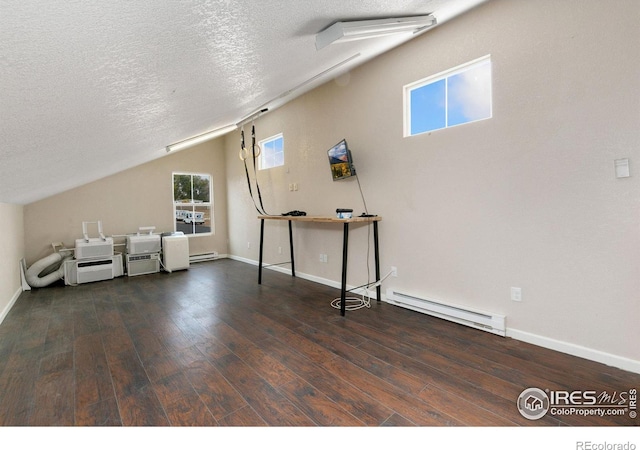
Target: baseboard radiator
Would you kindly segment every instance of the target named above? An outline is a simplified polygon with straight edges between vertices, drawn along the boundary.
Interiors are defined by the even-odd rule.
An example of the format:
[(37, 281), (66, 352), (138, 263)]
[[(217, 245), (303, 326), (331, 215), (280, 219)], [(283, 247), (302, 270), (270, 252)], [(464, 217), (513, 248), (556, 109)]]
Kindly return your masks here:
[(388, 289), (386, 293), (386, 300), (390, 303), (440, 318), (485, 331), (502, 336), (506, 336), (506, 316), (475, 310), (462, 306), (447, 304), (439, 301), (417, 297), (391, 289)]
[(219, 254), (217, 252), (213, 252), (213, 253), (202, 254), (196, 255), (190, 255), (189, 258), (189, 262), (191, 263), (195, 263), (207, 261), (211, 261), (219, 258)]

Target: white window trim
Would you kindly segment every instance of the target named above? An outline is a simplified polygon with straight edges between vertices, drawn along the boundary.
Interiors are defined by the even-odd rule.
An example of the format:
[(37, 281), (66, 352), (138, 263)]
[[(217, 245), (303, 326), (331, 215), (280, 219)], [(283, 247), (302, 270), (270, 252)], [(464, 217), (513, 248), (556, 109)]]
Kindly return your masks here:
[[(258, 170), (268, 170), (273, 168), (280, 167), (284, 166), (284, 138), (283, 133), (279, 133), (272, 136), (261, 140), (258, 142), (259, 148), (260, 146), (261, 152), (260, 156), (258, 159)], [(283, 164), (281, 165), (270, 167), (264, 168), (264, 143), (274, 141), (282, 137), (283, 143), (283, 149), (282, 147), (283, 155)]]
[[(478, 121), (492, 118), (493, 114), (493, 100), (491, 103), (489, 117), (461, 124), (451, 126), (447, 125), (445, 127), (416, 134), (411, 134), (411, 109), (410, 94), (413, 90), (432, 83), (451, 77), (468, 70), (470, 66), (482, 63), (487, 61), (491, 62), (491, 55), (489, 54), (484, 56), (452, 68), (427, 77), (408, 84), (403, 87), (403, 123), (404, 127), (403, 134), (404, 137), (410, 137), (419, 135)], [(448, 85), (445, 83), (445, 101), (448, 101)], [(494, 87), (491, 85), (491, 89)]]
[[(183, 175), (207, 177), (209, 178), (209, 194), (210, 202), (206, 203), (199, 203), (201, 205), (209, 207), (210, 213), (210, 232), (200, 233), (193, 233), (185, 234), (188, 238), (204, 236), (211, 236), (215, 234), (214, 205), (213, 178), (212, 174), (191, 172), (181, 172), (172, 172), (172, 190), (171, 188), (172, 195), (172, 199), (171, 199), (173, 206), (172, 210), (173, 216), (174, 231), (176, 231), (176, 207), (178, 204), (175, 200), (174, 186), (173, 182), (175, 175)], [(192, 206), (197, 205), (197, 203), (185, 203), (184, 206)], [(191, 196), (193, 200), (193, 195), (191, 195)]]

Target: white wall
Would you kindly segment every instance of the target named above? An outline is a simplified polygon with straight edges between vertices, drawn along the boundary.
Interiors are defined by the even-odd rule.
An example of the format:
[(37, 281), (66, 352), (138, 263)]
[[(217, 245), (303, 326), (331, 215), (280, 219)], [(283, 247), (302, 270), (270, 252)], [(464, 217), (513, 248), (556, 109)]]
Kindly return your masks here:
[[(215, 222), (215, 234), (189, 237), (189, 250), (191, 255), (213, 252), (227, 254), (226, 179), (223, 142), (218, 140), (206, 142), (197, 146), (167, 155), (164, 149), (159, 150), (163, 157), (131, 169), (25, 206), (26, 259), (29, 265), (52, 252), (52, 242), (62, 242), (71, 249), (77, 239), (82, 238), (82, 221), (102, 221), (105, 235), (122, 235), (136, 232), (140, 226), (156, 226), (155, 232), (173, 232), (175, 221), (172, 200), (172, 172), (208, 173), (212, 175), (214, 196)], [(94, 237), (97, 229), (93, 225), (89, 234)], [(117, 251), (125, 250), (118, 246)]]
[[(337, 207), (352, 207), (358, 215), (364, 208), (356, 180), (331, 181), (326, 150), (344, 137), (352, 149), (369, 211), (384, 217), (380, 225), (382, 272), (396, 265), (399, 277), (387, 280), (385, 287), (507, 315), (510, 335), (640, 372), (640, 327), (636, 326), (640, 315), (640, 172), (640, 60), (636, 43), (640, 41), (640, 11), (635, 0), (619, 0), (604, 14), (600, 1), (542, 0), (534, 2), (494, 0), (261, 117), (256, 123), (258, 140), (284, 132), (286, 166), (258, 174), (266, 208), (273, 215), (297, 208), (312, 214), (333, 214)], [(51, 242), (73, 243), (83, 220), (103, 219), (106, 234), (128, 233), (141, 225), (171, 228), (170, 171), (202, 171), (214, 173), (217, 235), (193, 239), (192, 252), (216, 251), (254, 262), (258, 259), (259, 223), (247, 189), (244, 168), (238, 157), (239, 132), (24, 207), (24, 244), (6, 243), (12, 255), (0, 259), (12, 272), (24, 253), (29, 263), (49, 253)], [(493, 68), (493, 119), (409, 138), (402, 137), (402, 87), (406, 84), (491, 53)], [(340, 283), (341, 229), (329, 225), (309, 224), (295, 228), (296, 271), (321, 282)], [(365, 283), (367, 227), (354, 227), (350, 240), (349, 285)], [(288, 239), (285, 223), (268, 223), (265, 261), (272, 263), (287, 260)], [(1, 238), (23, 235), (16, 222), (23, 212), (8, 204), (10, 225), (0, 225)], [(0, 302), (8, 302), (20, 286), (17, 274), (6, 272), (7, 293), (0, 292)], [(615, 179), (614, 159), (631, 158), (631, 178)], [(511, 286), (522, 287), (523, 302), (510, 301)], [(298, 182), (299, 191), (289, 192), (288, 184)], [(328, 254), (328, 263), (319, 262), (319, 253)]]
[(2, 269), (0, 272), (0, 324), (5, 317), (11, 307), (21, 293), (21, 283), (19, 262), (25, 255), (24, 246), (23, 206), (3, 203), (0, 203), (0, 265)]
[[(504, 314), (512, 336), (638, 371), (640, 367), (640, 200), (640, 59), (636, 43), (640, 41), (640, 9), (634, 0), (619, 1), (604, 13), (601, 1), (542, 0), (534, 2), (494, 0), (260, 118), (256, 124), (258, 139), (284, 132), (286, 166), (258, 174), (267, 211), (276, 214), (295, 208), (314, 214), (333, 214), (336, 207), (352, 207), (358, 214), (364, 209), (355, 181), (331, 182), (326, 150), (344, 137), (352, 148), (369, 211), (384, 217), (380, 225), (382, 273), (396, 265), (399, 277), (389, 279), (384, 287)], [(490, 53), (493, 66), (493, 119), (408, 138), (402, 136), (402, 87), (409, 83)], [(226, 138), (230, 244), (230, 253), (246, 260), (258, 260), (259, 223), (247, 190), (244, 169), (237, 156), (239, 133)], [(341, 230), (324, 225), (296, 226), (297, 272), (336, 284), (340, 278)], [(366, 265), (361, 254), (367, 236), (364, 228), (352, 234), (349, 285), (360, 285), (367, 279)], [(267, 224), (266, 262), (286, 261), (277, 247), (288, 248), (286, 224)], [(614, 159), (631, 158), (632, 177), (623, 179), (615, 178)], [(522, 303), (510, 300), (510, 287), (522, 287)], [(318, 253), (329, 254), (329, 264), (319, 263)], [(289, 192), (288, 183), (298, 181), (299, 191)]]

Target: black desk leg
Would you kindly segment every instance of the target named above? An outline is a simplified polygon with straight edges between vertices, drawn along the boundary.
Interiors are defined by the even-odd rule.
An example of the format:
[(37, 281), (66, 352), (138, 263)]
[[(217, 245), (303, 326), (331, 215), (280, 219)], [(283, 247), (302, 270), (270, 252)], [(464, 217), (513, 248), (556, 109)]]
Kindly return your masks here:
[(343, 248), (342, 275), (341, 290), (341, 315), (345, 317), (346, 307), (346, 294), (347, 272), (347, 263), (348, 241), (348, 234), (349, 226), (348, 222), (344, 222)]
[[(378, 222), (374, 220), (373, 224), (374, 232), (374, 244), (375, 260), (375, 264), (376, 280), (380, 281), (380, 264), (378, 238)], [(379, 283), (376, 288), (377, 301), (381, 301), (381, 287)]]
[(258, 280), (258, 284), (261, 284), (262, 279), (263, 253), (263, 247), (264, 225), (264, 219), (261, 219), (260, 230), (260, 236), (259, 257), (259, 263)]
[(290, 252), (291, 264), (291, 268), (292, 276), (295, 277), (295, 270), (294, 249), (293, 244), (292, 225), (292, 221), (290, 220), (288, 221), (289, 233)]

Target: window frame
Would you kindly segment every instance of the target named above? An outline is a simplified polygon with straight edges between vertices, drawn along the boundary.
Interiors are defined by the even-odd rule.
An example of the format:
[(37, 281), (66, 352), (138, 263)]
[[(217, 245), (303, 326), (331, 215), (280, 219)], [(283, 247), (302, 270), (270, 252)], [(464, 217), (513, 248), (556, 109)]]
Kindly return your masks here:
[[(260, 155), (258, 159), (258, 170), (266, 170), (270, 169), (284, 166), (285, 161), (285, 157), (284, 152), (285, 152), (284, 143), (284, 137), (282, 132), (277, 134), (259, 141), (258, 144), (260, 148)], [(282, 164), (275, 165), (266, 167), (265, 164), (266, 159), (265, 144), (270, 144), (268, 143), (274, 142), (279, 139), (283, 140), (282, 141)]]
[[(403, 128), (404, 137), (410, 137), (467, 124), (489, 119), (493, 118), (493, 76), (491, 55), (489, 54), (449, 69), (408, 84), (403, 87)], [(449, 101), (448, 80), (453, 77), (483, 65), (489, 64), (490, 75), (489, 84), (489, 112), (488, 116), (451, 125), (448, 123), (449, 119), (449, 110), (448, 105)], [(415, 133), (412, 132), (411, 97), (412, 92), (423, 87), (435, 84), (444, 80), (445, 82), (445, 101), (444, 116), (445, 122), (444, 126)]]
[[(184, 231), (177, 228), (180, 221), (178, 218), (178, 211), (185, 211), (187, 215), (189, 211), (193, 213), (193, 217), (197, 217), (194, 213), (199, 212), (196, 208), (204, 209), (208, 209), (209, 213), (209, 231), (200, 232), (196, 232), (198, 224), (195, 220), (191, 222), (193, 231), (189, 233), (185, 232), (185, 236), (191, 237), (196, 236), (210, 236), (215, 234), (214, 205), (214, 200), (213, 177), (211, 174), (190, 172), (172, 172), (172, 195), (174, 231)], [(209, 201), (198, 201), (194, 200), (193, 189), (194, 185), (193, 181), (193, 177), (204, 177), (208, 178), (209, 192)], [(190, 198), (186, 201), (176, 200), (176, 176), (191, 176), (190, 187)], [(203, 225), (207, 223), (206, 214), (203, 214)]]

